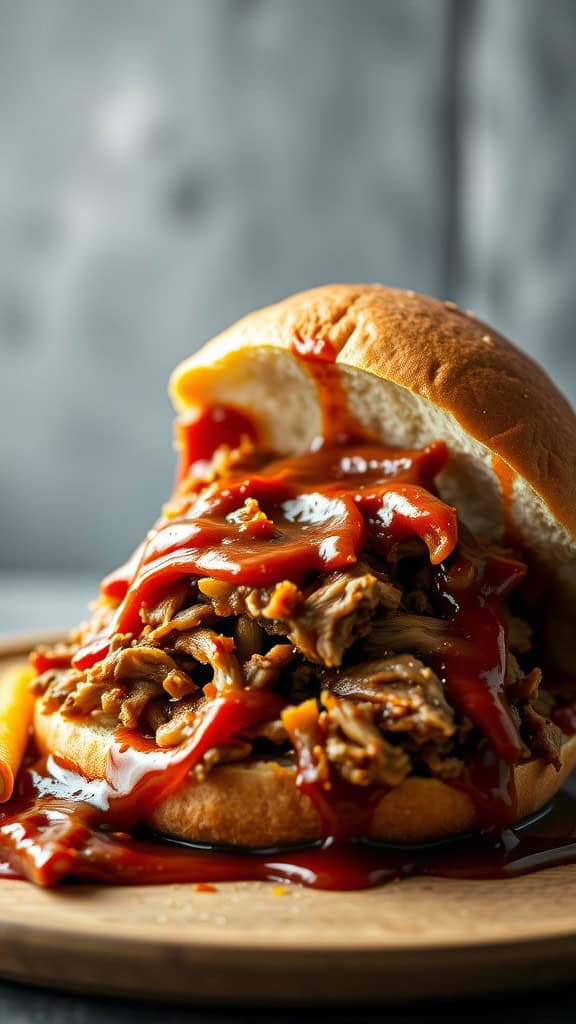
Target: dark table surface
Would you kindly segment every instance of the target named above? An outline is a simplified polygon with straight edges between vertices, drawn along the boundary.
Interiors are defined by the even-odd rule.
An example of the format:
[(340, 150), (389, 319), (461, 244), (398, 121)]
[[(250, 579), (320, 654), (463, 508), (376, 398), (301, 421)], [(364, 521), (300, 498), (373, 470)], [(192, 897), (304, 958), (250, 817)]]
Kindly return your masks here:
[[(544, 1021), (570, 1021), (574, 1019), (573, 1007), (576, 1003), (576, 985), (518, 992), (488, 997), (480, 995), (458, 1000), (429, 1000), (398, 1005), (386, 1003), (386, 992), (382, 993), (382, 1004), (359, 1008), (354, 1006), (282, 1008), (280, 995), (278, 1006), (271, 1008), (237, 1007), (216, 1008), (193, 1006), (174, 1006), (71, 995), (0, 982), (0, 1024), (144, 1024), (197, 1024), (243, 1024), (265, 1022), (306, 1024), (330, 1013), (331, 1024), (339, 1022), (361, 1024), (383, 1020), (394, 1022), (437, 1022), (462, 1018), (462, 1024), (521, 1020), (523, 1024), (540, 1024)], [(96, 581), (88, 576), (0, 573), (0, 619), (5, 631), (16, 634), (25, 630), (54, 629), (78, 621), (83, 617), (86, 605), (95, 592)]]
[(52, 993), (42, 990), (33, 990), (5, 984), (0, 986), (0, 1021), (4, 1024), (157, 1024), (259, 1024), (287, 1024), (317, 1022), (329, 1013), (331, 1024), (372, 1024), (378, 1021), (396, 1024), (425, 1021), (429, 1024), (459, 1019), (464, 1024), (479, 1024), (520, 1021), (524, 1024), (573, 1021), (576, 986), (560, 986), (553, 990), (546, 989), (488, 997), (472, 997), (465, 1000), (424, 1001), (405, 1004), (382, 1004), (365, 1007), (350, 1006), (282, 1008), (280, 1004), (273, 1007), (260, 1008), (231, 1006), (221, 1009), (197, 1006), (168, 1006), (157, 1004), (113, 1001)]

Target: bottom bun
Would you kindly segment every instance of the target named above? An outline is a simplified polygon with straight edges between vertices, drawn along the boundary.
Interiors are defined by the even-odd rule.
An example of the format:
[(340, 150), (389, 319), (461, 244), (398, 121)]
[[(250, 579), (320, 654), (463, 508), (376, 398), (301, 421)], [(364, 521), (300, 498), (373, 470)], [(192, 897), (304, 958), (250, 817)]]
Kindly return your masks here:
[[(311, 842), (323, 837), (320, 818), (310, 799), (296, 787), (296, 767), (288, 760), (260, 760), (220, 766), (214, 769), (204, 782), (188, 781), (156, 805), (144, 819), (144, 823), (167, 836), (191, 842), (221, 844), (252, 848), (279, 847)], [(411, 777), (383, 796), (375, 808), (367, 838), (400, 843), (430, 841), (473, 830), (479, 826), (476, 808), (468, 794), (434, 778)], [(43, 713), (40, 700), (35, 711), (35, 730), (40, 753), (59, 755), (90, 780), (105, 778), (108, 752), (113, 741), (113, 730), (94, 723), (63, 718), (59, 712)], [(515, 768), (519, 820), (537, 811), (553, 797), (576, 763), (576, 736), (566, 740), (562, 749), (562, 766), (559, 772), (537, 759)]]

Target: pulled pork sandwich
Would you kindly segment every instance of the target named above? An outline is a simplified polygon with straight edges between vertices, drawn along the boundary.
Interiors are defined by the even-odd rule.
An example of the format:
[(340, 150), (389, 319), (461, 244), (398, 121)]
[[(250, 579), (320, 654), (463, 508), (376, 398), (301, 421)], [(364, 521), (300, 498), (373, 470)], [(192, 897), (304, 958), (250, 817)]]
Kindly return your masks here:
[(103, 581), (93, 616), (66, 644), (34, 653), (35, 730), (41, 753), (59, 755), (89, 780), (105, 780), (129, 823), (136, 818), (171, 838), (255, 849), (288, 846), (334, 836), (417, 842), (508, 824), (539, 809), (555, 793), (576, 760), (572, 640), (576, 563), (576, 418), (543, 370), (493, 330), (453, 305), (380, 285), (320, 287), (244, 318), (178, 367), (171, 380), (180, 463), (177, 486), (161, 517), (128, 562)]

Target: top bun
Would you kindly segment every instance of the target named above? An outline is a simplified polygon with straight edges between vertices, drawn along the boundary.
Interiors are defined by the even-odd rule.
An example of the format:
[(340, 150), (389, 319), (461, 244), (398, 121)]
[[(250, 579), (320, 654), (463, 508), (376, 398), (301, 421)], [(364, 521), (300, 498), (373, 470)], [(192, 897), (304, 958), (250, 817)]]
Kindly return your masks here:
[[(303, 292), (243, 318), (177, 367), (169, 387), (177, 410), (185, 413), (208, 404), (226, 404), (248, 411), (258, 428), (262, 441), (283, 455), (304, 450), (321, 431), (321, 418), (314, 381), (305, 361), (292, 354), (291, 346), (297, 339), (328, 341), (333, 347), (350, 408), (358, 421), (390, 444), (416, 448), (440, 437), (449, 445), (450, 459), (437, 484), (441, 497), (457, 506), (464, 520), (475, 532), (498, 542), (510, 526), (525, 548), (552, 571), (558, 595), (576, 596), (576, 417), (569, 403), (535, 362), (486, 324), (450, 303), (377, 285), (330, 285)], [(511, 494), (504, 502), (501, 470), (511, 475)]]

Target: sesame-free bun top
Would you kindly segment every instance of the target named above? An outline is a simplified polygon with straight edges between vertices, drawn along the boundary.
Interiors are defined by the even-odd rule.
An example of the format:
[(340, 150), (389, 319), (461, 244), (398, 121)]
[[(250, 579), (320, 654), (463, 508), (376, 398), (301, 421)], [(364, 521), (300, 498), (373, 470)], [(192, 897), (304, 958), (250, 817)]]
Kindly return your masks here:
[[(358, 422), (390, 444), (416, 448), (440, 437), (447, 442), (451, 458), (438, 480), (439, 495), (457, 507), (463, 519), (477, 534), (499, 541), (510, 528), (528, 551), (551, 571), (557, 598), (556, 624), (567, 617), (566, 601), (576, 598), (576, 415), (545, 372), (530, 358), (486, 324), (451, 303), (376, 284), (371, 285), (329, 285), (301, 293), (243, 318), (178, 366), (171, 377), (170, 391), (177, 410), (187, 416), (200, 406), (226, 404), (248, 412), (257, 427), (261, 441), (283, 455), (304, 451), (323, 428), (317, 388), (308, 362), (292, 353), (294, 342), (328, 341), (334, 350), (348, 405)], [(566, 664), (571, 645), (560, 642)]]

